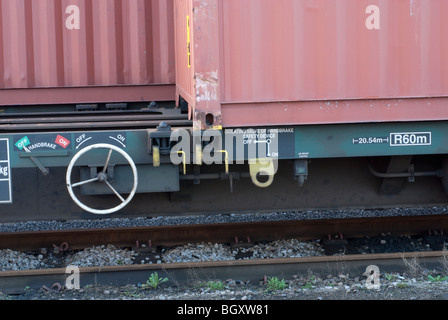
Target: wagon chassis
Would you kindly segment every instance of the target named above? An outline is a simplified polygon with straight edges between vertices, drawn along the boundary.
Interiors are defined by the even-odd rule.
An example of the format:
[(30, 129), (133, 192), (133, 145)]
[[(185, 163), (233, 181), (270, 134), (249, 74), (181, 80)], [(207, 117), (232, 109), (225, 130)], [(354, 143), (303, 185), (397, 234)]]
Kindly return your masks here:
[[(135, 194), (166, 193), (172, 195), (181, 191), (181, 184), (190, 181), (196, 186), (204, 180), (229, 180), (231, 195), (236, 181), (249, 177), (257, 187), (266, 188), (272, 185), (280, 163), (284, 165), (286, 161), (292, 161), (290, 179), (295, 180), (297, 185), (306, 189), (307, 179), (312, 174), (313, 160), (349, 159), (372, 158), (366, 169), (382, 182), (379, 192), (388, 196), (400, 193), (406, 180), (410, 182), (431, 176), (441, 178), (445, 188), (448, 167), (444, 159), (448, 149), (444, 142), (448, 137), (448, 129), (445, 122), (376, 123), (300, 126), (260, 127), (197, 131), (192, 129), (192, 123), (180, 109), (158, 108), (154, 102), (145, 108), (129, 110), (122, 104), (107, 105), (103, 110), (96, 110), (94, 105), (77, 106), (77, 111), (67, 111), (49, 115), (45, 113), (10, 114), (6, 113), (0, 116), (0, 140), (6, 142), (2, 147), (2, 153), (8, 162), (9, 169), (2, 184), (10, 186), (1, 188), (4, 203), (13, 203), (11, 183), (14, 176), (10, 170), (37, 168), (44, 175), (51, 175), (52, 168), (65, 168), (65, 185), (72, 200), (85, 211), (96, 214), (107, 214), (117, 212), (129, 203)], [(112, 195), (119, 204), (107, 203), (108, 209), (97, 209), (82, 203), (73, 189), (79, 189), (81, 196), (96, 196)], [(422, 170), (415, 166), (414, 159), (427, 154), (440, 159), (433, 168)], [(214, 154), (215, 162), (204, 165), (204, 153)], [(176, 144), (181, 142), (188, 139), (187, 147), (178, 148)], [(182, 139), (172, 134), (179, 131), (185, 134)], [(173, 163), (173, 154), (177, 154), (178, 163)]]

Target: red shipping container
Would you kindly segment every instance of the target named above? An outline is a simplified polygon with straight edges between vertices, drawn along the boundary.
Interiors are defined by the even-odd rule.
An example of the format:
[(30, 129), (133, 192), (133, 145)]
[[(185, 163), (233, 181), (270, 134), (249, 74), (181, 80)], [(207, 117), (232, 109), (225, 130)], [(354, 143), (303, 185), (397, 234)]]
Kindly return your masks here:
[(395, 121), (448, 120), (448, 19), (448, 0), (252, 0), (179, 0), (175, 3), (176, 61), (177, 93), (188, 102), (193, 119), (202, 122), (202, 128), (240, 126), (255, 126)]
[(123, 102), (162, 100), (174, 100), (175, 94), (173, 0), (0, 0), (0, 105), (22, 105), (66, 103)]

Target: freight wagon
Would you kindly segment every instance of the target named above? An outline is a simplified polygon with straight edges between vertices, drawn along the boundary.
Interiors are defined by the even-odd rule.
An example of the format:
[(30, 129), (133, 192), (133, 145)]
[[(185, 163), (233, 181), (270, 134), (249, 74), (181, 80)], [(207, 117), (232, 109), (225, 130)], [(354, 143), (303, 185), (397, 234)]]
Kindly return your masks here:
[[(265, 0), (217, 1), (176, 1), (175, 8), (177, 96), (179, 104), (188, 109), (197, 130), (222, 129), (231, 136), (241, 136), (246, 146), (267, 141), (277, 144), (277, 151), (267, 157), (265, 164), (271, 182), (275, 172), (272, 162), (282, 159), (295, 159), (293, 172), (301, 184), (307, 178), (309, 159), (391, 156), (384, 175), (370, 169), (380, 177), (408, 177), (411, 181), (417, 175), (443, 175), (444, 168), (427, 173), (416, 174), (412, 165), (414, 155), (446, 154), (448, 85), (447, 36), (448, 24), (443, 15), (448, 8), (446, 1), (366, 1), (285, 0), (275, 1)], [(262, 166), (254, 159), (254, 172), (260, 172)], [(261, 137), (266, 132), (271, 133), (272, 139)], [(258, 184), (256, 177), (252, 173), (252, 179)]]
[[(281, 180), (288, 188), (280, 197), (288, 197), (289, 179), (300, 186), (298, 194), (313, 194), (306, 186), (318, 186), (313, 177), (321, 176), (321, 187), (328, 178), (323, 172), (337, 163), (368, 159), (366, 168), (375, 178), (366, 185), (378, 194), (376, 182), (388, 201), (403, 189), (403, 179), (410, 181), (422, 176), (442, 178), (443, 185), (448, 185), (445, 177), (448, 129), (448, 60), (448, 23), (444, 17), (448, 4), (443, 0), (339, 0), (154, 0), (112, 1), (64, 0), (60, 1), (0, 0), (0, 68), (3, 72), (0, 82), (0, 189), (1, 213), (4, 219), (17, 219), (17, 212), (29, 211), (31, 216), (41, 220), (51, 216), (74, 218), (86, 214), (157, 214), (160, 207), (152, 204), (161, 200), (175, 212), (202, 211), (218, 198), (232, 199), (235, 181), (246, 178), (261, 191), (246, 188), (249, 195), (259, 191), (267, 199), (279, 171), (288, 166), (287, 180)], [(174, 208), (172, 200), (184, 190), (199, 188), (210, 196), (198, 204), (183, 204)], [(209, 180), (229, 180), (230, 192), (217, 191), (202, 183)], [(354, 175), (349, 164), (345, 176)], [(310, 204), (298, 201), (297, 208)]]

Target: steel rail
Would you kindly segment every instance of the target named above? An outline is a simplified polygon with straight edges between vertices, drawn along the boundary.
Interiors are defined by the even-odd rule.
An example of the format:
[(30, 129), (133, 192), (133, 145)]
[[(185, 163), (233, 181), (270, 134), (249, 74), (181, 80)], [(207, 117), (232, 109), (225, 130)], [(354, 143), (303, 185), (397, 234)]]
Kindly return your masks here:
[(390, 232), (394, 234), (419, 235), (427, 235), (429, 231), (438, 231), (442, 233), (448, 228), (448, 216), (444, 215), (421, 216), (360, 218), (335, 219), (321, 220), (293, 220), (235, 223), (202, 224), (188, 225), (144, 226), (128, 228), (107, 228), (47, 231), (15, 232), (0, 233), (0, 249), (27, 250), (34, 250), (44, 247), (50, 247), (54, 244), (58, 245), (65, 242), (69, 244), (71, 249), (81, 249), (95, 245), (111, 244), (120, 247), (134, 247), (138, 243), (144, 243), (154, 246), (170, 246), (201, 242), (233, 243), (267, 241), (294, 238), (301, 240), (324, 239), (336, 235), (346, 238), (350, 238), (379, 235), (384, 232)]

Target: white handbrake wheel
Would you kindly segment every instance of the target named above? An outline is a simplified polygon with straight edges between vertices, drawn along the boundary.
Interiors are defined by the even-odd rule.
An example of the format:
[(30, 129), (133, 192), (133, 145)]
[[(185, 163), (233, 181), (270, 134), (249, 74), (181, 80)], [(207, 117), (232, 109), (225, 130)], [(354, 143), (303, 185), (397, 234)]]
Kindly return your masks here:
[[(83, 149), (75, 155), (69, 164), (66, 175), (66, 182), (68, 191), (71, 197), (76, 204), (83, 209), (91, 213), (103, 215), (113, 213), (122, 209), (131, 201), (136, 192), (138, 183), (138, 177), (136, 165), (130, 156), (122, 149), (113, 145), (107, 144), (94, 144)], [(105, 183), (120, 200), (122, 202), (118, 206), (108, 209), (95, 209), (87, 206), (79, 201), (72, 188), (93, 182), (100, 182)], [(107, 180), (107, 173), (106, 171), (108, 167), (111, 155), (113, 151), (115, 151), (122, 155), (128, 162), (132, 169), (134, 182), (133, 187), (127, 198), (123, 198), (111, 184)], [(104, 166), (102, 171), (98, 173), (97, 177), (76, 183), (72, 184), (71, 181), (71, 175), (73, 167), (78, 159), (87, 152), (96, 149), (110, 149)]]

